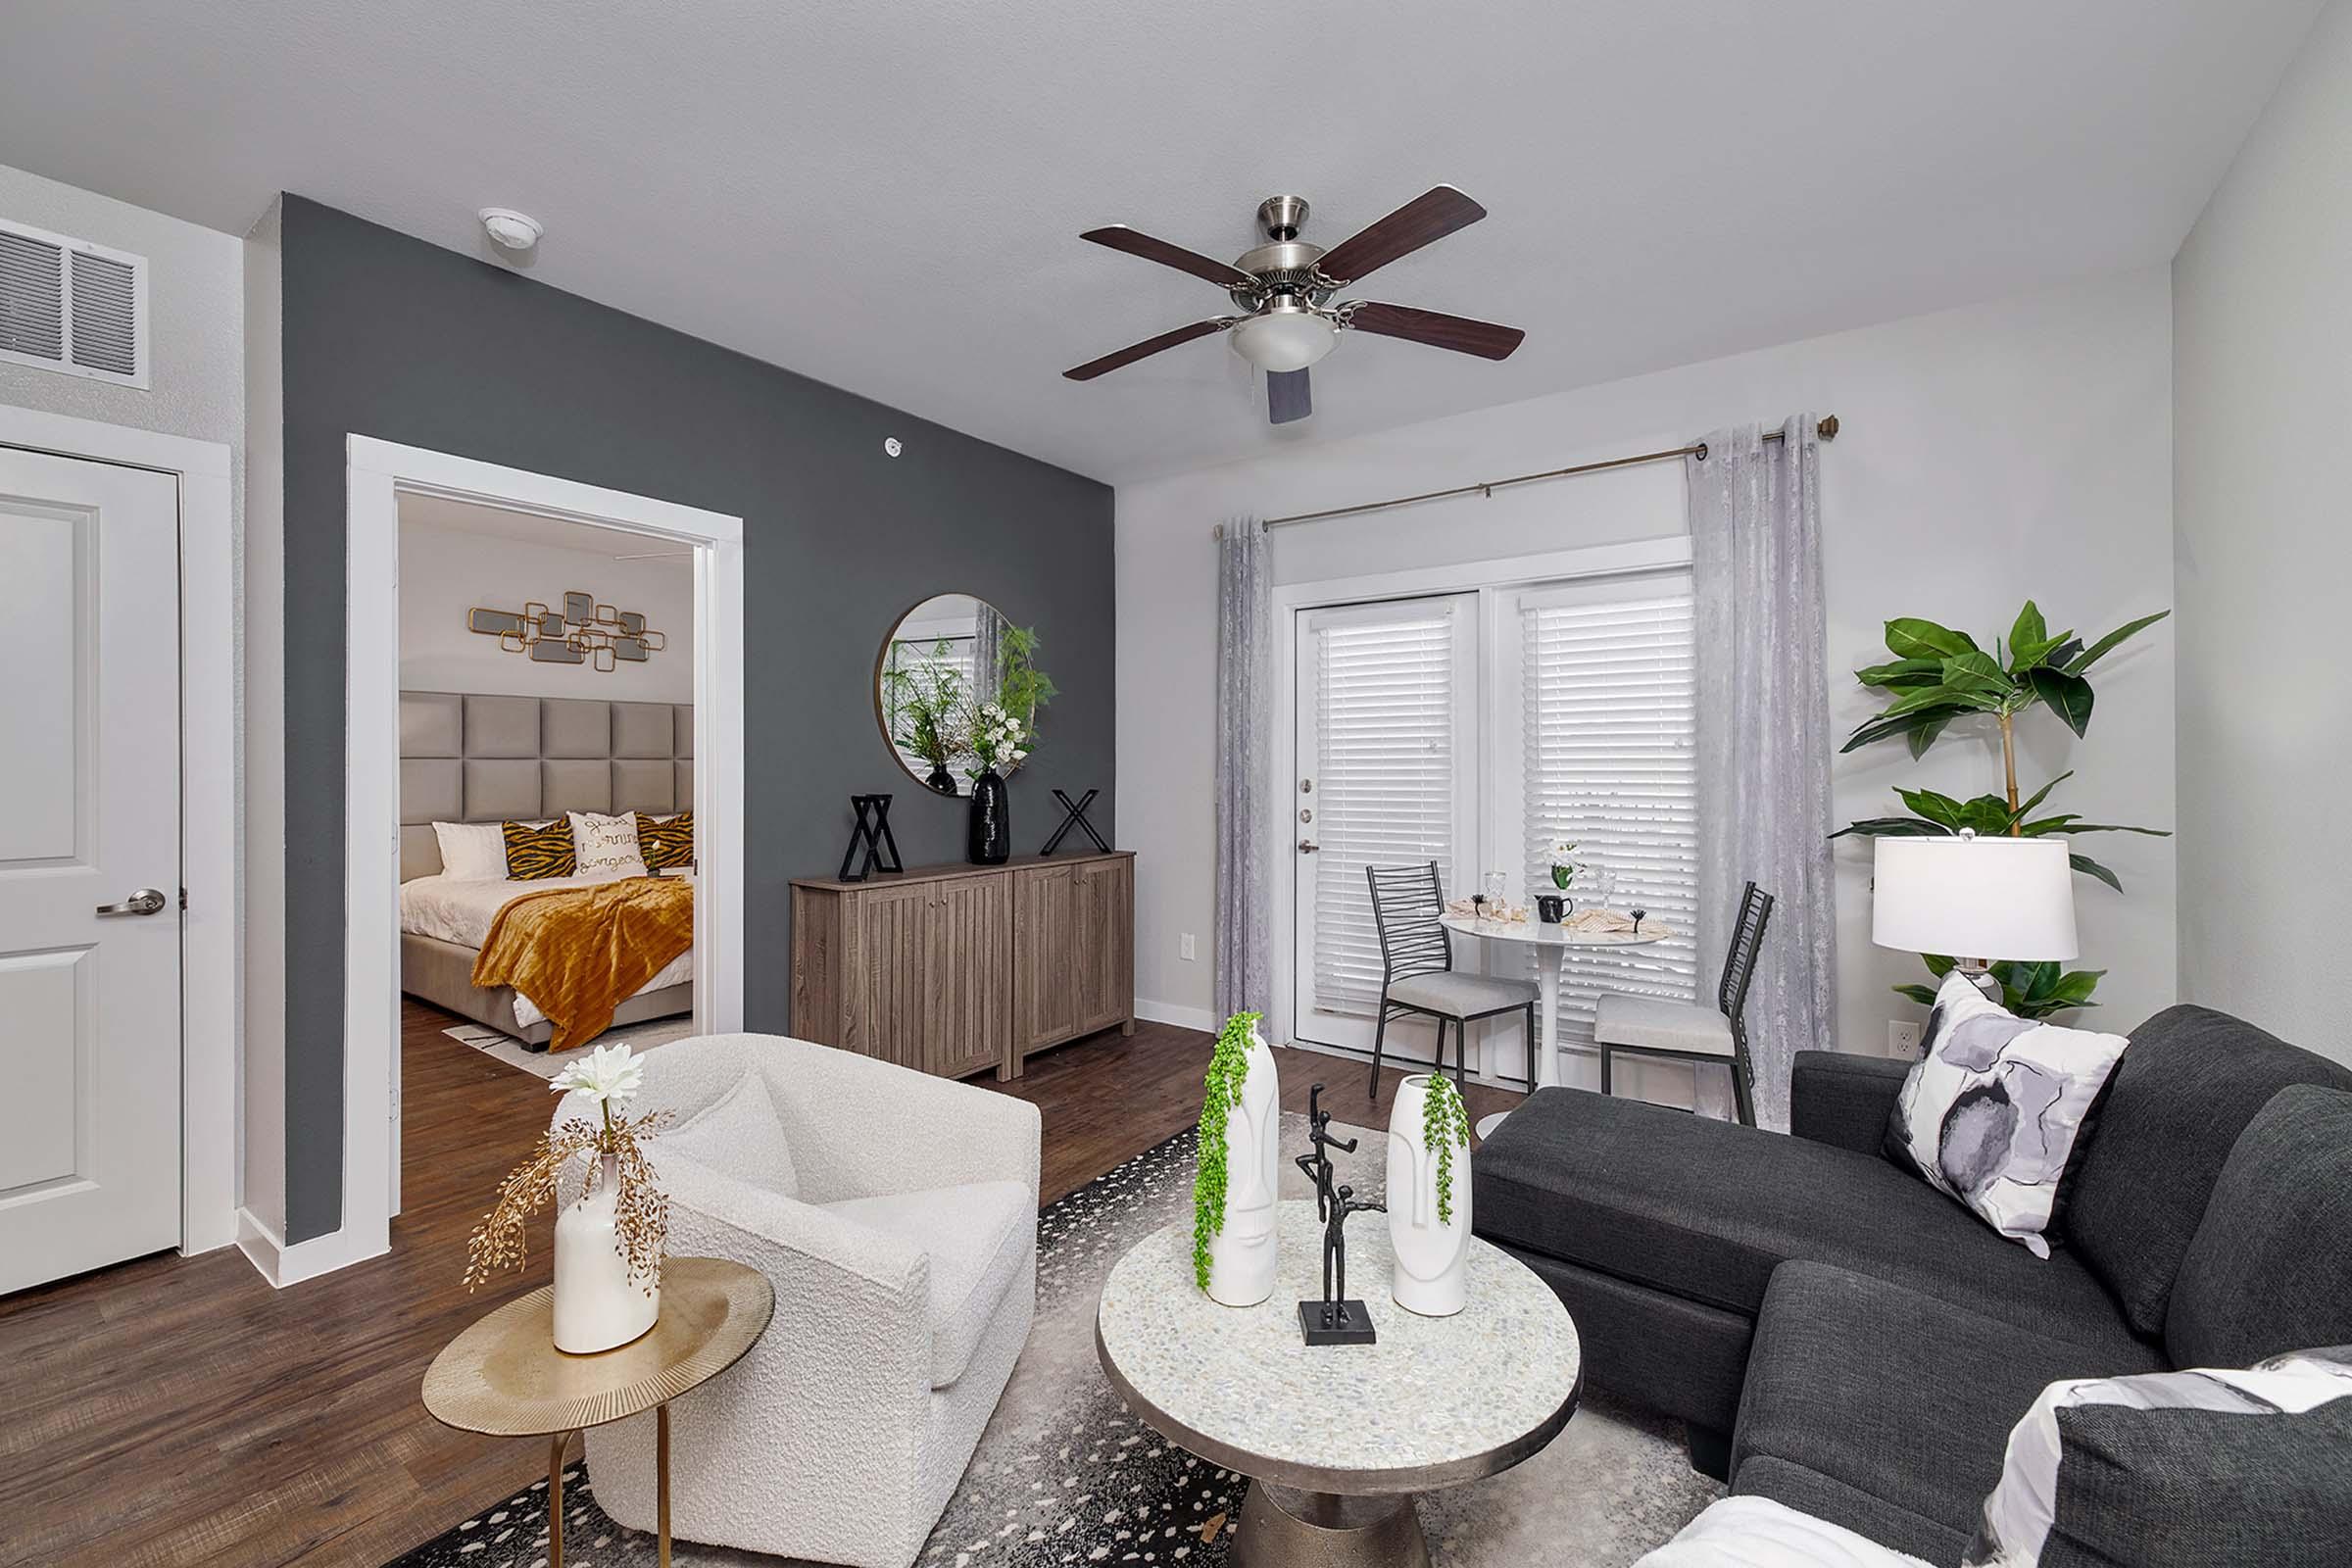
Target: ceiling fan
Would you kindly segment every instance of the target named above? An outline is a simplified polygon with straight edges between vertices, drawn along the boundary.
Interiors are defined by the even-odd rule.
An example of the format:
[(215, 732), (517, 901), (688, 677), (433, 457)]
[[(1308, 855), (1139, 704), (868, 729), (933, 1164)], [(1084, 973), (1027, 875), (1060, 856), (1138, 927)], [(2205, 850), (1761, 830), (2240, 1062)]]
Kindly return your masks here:
[(1064, 371), (1066, 378), (1085, 381), (1183, 343), (1228, 330), (1235, 353), (1266, 372), (1270, 422), (1289, 423), (1312, 413), (1308, 369), (1335, 347), (1339, 331), (1351, 328), (1498, 361), (1507, 358), (1525, 338), (1522, 329), (1410, 307), (1361, 300), (1334, 301), (1332, 297), (1376, 270), (1486, 217), (1486, 209), (1451, 185), (1440, 184), (1329, 250), (1298, 238), (1309, 209), (1300, 196), (1274, 196), (1259, 205), (1256, 220), (1266, 240), (1228, 264), (1120, 224), (1085, 231), (1080, 238), (1193, 274), (1225, 288), (1244, 314), (1209, 318), (1154, 336)]

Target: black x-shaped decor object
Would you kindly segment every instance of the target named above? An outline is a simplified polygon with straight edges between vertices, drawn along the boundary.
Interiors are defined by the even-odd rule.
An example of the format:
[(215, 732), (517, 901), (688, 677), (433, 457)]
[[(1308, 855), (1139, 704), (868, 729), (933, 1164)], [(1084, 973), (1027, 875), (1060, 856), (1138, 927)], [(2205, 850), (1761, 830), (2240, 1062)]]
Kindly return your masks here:
[(1110, 853), (1110, 847), (1087, 819), (1085, 813), (1099, 793), (1099, 789), (1088, 789), (1080, 800), (1073, 803), (1063, 790), (1056, 788), (1052, 793), (1065, 809), (1065, 817), (1040, 851), (1041, 856), (1049, 857), (1054, 855), (1073, 826), (1083, 832), (1102, 853)]
[[(851, 802), (855, 817), (852, 839), (846, 851), (838, 879), (844, 881), (861, 881), (876, 869), (894, 874), (904, 870), (888, 820), (891, 794), (872, 795), (852, 795)], [(864, 853), (863, 863), (852, 870), (862, 846)]]

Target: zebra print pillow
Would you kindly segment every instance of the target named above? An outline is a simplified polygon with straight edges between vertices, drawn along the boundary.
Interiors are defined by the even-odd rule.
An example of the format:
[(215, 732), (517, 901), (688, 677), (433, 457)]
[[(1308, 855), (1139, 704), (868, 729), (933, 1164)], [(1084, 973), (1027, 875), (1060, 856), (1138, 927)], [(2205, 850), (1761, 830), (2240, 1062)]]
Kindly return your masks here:
[(515, 880), (532, 880), (573, 876), (576, 868), (572, 832), (567, 817), (541, 824), (513, 821), (502, 823), (509, 878)]
[(658, 818), (642, 811), (636, 812), (636, 825), (641, 855), (648, 869), (657, 870), (673, 866), (691, 867), (695, 862), (693, 814), (689, 809), (664, 818)]

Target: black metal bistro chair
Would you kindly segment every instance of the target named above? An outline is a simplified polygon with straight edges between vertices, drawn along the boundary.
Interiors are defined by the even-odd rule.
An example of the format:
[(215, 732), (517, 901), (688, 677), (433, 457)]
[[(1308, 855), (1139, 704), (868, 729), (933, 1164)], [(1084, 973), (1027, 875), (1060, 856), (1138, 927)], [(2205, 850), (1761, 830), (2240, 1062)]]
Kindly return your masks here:
[(1385, 969), (1371, 1073), (1371, 1099), (1377, 1103), (1386, 1026), (1393, 1014), (1411, 1012), (1437, 1018), (1437, 1071), (1443, 1072), (1446, 1022), (1455, 1025), (1457, 1087), (1466, 1079), (1466, 1022), (1524, 1009), (1532, 1058), (1538, 992), (1534, 982), (1455, 972), (1448, 932), (1440, 922), (1445, 905), (1435, 860), (1420, 866), (1365, 867)]
[(1716, 1006), (1611, 993), (1597, 999), (1594, 1033), (1600, 1055), (1600, 1094), (1612, 1093), (1611, 1054), (1618, 1053), (1701, 1062), (1721, 1061), (1729, 1068), (1740, 1122), (1755, 1126), (1752, 1080), (1743, 1017), (1744, 1005), (1761, 943), (1775, 900), (1751, 881), (1745, 885), (1721, 977)]

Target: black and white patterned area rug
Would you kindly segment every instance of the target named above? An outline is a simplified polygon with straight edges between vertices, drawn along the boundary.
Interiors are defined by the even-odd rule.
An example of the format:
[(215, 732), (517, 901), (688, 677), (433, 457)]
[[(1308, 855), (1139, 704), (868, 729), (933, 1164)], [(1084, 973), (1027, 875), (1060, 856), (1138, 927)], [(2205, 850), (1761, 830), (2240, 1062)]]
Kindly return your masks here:
[[(1221, 1568), (1248, 1483), (1168, 1444), (1127, 1410), (1097, 1364), (1092, 1318), (1103, 1278), (1135, 1241), (1190, 1212), (1195, 1136), (1188, 1130), (1047, 1207), (1040, 1216), (1037, 1314), (1031, 1337), (956, 1492), (917, 1561), (921, 1568), (1062, 1568), (1066, 1565), (1138, 1564)], [(1506, 1474), (1416, 1499), (1439, 1568), (1520, 1568), (1531, 1561), (1576, 1568), (1628, 1564), (1671, 1536), (1723, 1490), (1688, 1468), (1678, 1427), (1614, 1405), (1590, 1394), (1565, 1432), (1542, 1453)], [(545, 1568), (548, 1551), (544, 1481), (469, 1519), (387, 1568)], [(575, 1459), (565, 1475), (565, 1568), (654, 1568), (653, 1538), (614, 1525), (594, 1502), (592, 1481)], [(1335, 1134), (1360, 1136), (1359, 1152), (1342, 1159), (1342, 1177), (1376, 1200), (1383, 1195), (1385, 1135), (1334, 1125)], [(784, 1560), (677, 1542), (672, 1559), (681, 1568), (752, 1568)], [(1285, 1147), (1306, 1147), (1304, 1117), (1284, 1115)], [(1286, 1165), (1284, 1197), (1312, 1197), (1301, 1176)]]

